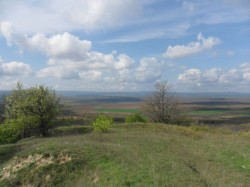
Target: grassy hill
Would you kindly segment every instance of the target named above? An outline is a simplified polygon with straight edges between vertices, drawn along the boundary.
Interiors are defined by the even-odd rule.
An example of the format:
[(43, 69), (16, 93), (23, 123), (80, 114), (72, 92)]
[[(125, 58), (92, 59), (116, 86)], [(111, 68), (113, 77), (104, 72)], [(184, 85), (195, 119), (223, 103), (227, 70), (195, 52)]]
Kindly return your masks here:
[[(0, 146), (0, 186), (116, 186), (227, 186), (249, 186), (250, 182), (250, 132), (232, 132), (223, 128), (201, 127), (195, 126), (187, 127), (173, 126), (157, 124), (121, 124), (113, 127), (108, 133), (98, 134), (90, 132), (82, 127), (82, 131), (79, 131), (79, 125), (77, 132), (82, 132), (82, 134), (78, 134), (63, 136), (54, 136), (47, 138), (34, 138), (24, 139), (15, 144), (3, 145)], [(69, 127), (65, 127), (64, 131), (74, 132), (74, 126)], [(62, 132), (62, 129), (56, 129), (55, 132)]]

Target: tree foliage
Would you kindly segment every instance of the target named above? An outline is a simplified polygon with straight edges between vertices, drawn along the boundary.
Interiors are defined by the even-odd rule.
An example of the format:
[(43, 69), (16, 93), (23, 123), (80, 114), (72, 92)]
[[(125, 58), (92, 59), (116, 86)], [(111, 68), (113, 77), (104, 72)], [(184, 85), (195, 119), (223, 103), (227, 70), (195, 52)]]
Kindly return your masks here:
[(4, 117), (4, 104), (2, 103), (0, 103), (0, 125), (3, 121), (4, 119), (3, 115)]
[(172, 86), (167, 82), (157, 82), (155, 85), (155, 89), (156, 89), (152, 94), (145, 99), (143, 109), (146, 114), (152, 122), (166, 123), (177, 124), (181, 122), (183, 118), (180, 109), (177, 99), (175, 96), (174, 92), (172, 90)]
[(107, 131), (114, 123), (114, 121), (112, 117), (101, 115), (99, 115), (95, 120), (93, 123), (94, 131), (97, 132), (107, 132)]
[(22, 128), (19, 123), (15, 120), (8, 120), (8, 122), (4, 122), (6, 123), (0, 125), (0, 144), (10, 143), (14, 143), (20, 140), (21, 136)]
[(140, 112), (139, 112), (129, 115), (125, 118), (125, 122), (128, 123), (136, 123), (137, 122), (146, 123), (147, 120), (144, 118)]
[(5, 97), (5, 121), (14, 120), (22, 126), (23, 132), (23, 136), (25, 137), (29, 136), (30, 130), (33, 129), (38, 129), (38, 130), (42, 136), (47, 136), (50, 128), (51, 128), (52, 122), (57, 116), (59, 114), (60, 110), (59, 98), (54, 90), (49, 89), (49, 88), (44, 86), (40, 86), (32, 87), (28, 89), (23, 89), (22, 84), (18, 83), (16, 89), (12, 91), (12, 92), (9, 96)]

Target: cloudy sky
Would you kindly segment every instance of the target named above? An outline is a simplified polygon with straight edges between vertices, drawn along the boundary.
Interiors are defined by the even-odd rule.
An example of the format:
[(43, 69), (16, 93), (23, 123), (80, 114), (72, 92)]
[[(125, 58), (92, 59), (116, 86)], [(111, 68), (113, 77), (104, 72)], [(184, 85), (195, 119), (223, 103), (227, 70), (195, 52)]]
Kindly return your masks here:
[(244, 0), (113, 0), (0, 0), (0, 90), (13, 89), (17, 81), (21, 81), (26, 87), (43, 84), (58, 90), (105, 91), (130, 91), (151, 90), (156, 81), (166, 80), (173, 84), (176, 91), (205, 91), (216, 92), (221, 91), (250, 92), (250, 0)]

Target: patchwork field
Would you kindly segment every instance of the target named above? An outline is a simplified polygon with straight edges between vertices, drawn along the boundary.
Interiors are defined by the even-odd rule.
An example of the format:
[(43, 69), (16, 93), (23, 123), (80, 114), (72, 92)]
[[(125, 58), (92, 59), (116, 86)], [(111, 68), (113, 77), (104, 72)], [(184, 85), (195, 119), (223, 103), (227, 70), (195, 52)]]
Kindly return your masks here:
[(189, 115), (196, 121), (200, 124), (215, 125), (230, 126), (233, 128), (237, 129), (237, 125), (245, 124), (250, 122), (250, 97), (246, 96), (232, 96), (228, 97), (220, 98), (212, 97), (191, 99), (190, 98), (188, 102), (187, 99), (182, 97), (183, 105), (187, 110), (187, 114)]
[[(184, 113), (194, 122), (199, 124), (212, 125), (216, 125), (220, 126), (229, 125), (232, 127), (250, 122), (250, 96), (246, 95), (227, 95), (218, 97), (217, 95), (207, 96), (198, 95), (190, 96), (180, 95), (178, 98)], [(87, 114), (96, 114), (103, 113), (108, 114), (115, 117), (123, 117), (123, 118), (131, 113), (133, 113), (141, 111), (144, 97), (139, 95), (134, 96), (132, 95), (127, 97), (121, 96), (121, 97), (117, 96), (90, 96), (66, 97), (62, 100), (65, 104), (65, 108), (69, 114), (81, 116)]]
[(123, 116), (123, 117), (131, 113), (134, 113), (140, 111), (142, 105), (143, 99), (142, 97), (136, 97), (130, 96), (130, 97), (108, 96), (104, 96), (106, 97), (100, 96), (88, 97), (84, 96), (80, 97), (80, 96), (76, 98), (72, 97), (64, 97), (62, 98), (62, 102), (65, 106), (65, 111), (69, 113), (67, 114), (78, 115), (93, 114), (104, 113), (109, 114), (113, 116)]

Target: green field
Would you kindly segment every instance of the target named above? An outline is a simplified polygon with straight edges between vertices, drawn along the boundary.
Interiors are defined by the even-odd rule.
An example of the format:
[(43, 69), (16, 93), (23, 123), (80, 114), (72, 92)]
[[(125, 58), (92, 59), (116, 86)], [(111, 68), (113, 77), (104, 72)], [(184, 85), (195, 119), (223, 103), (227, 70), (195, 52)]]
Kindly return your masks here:
[(239, 116), (244, 117), (250, 117), (250, 114), (239, 114)]
[(219, 115), (227, 113), (229, 111), (214, 110), (199, 110), (197, 111), (192, 111), (187, 113), (190, 115), (196, 115), (194, 116), (199, 115)]
[[(28, 139), (24, 139), (15, 144), (0, 145), (0, 186), (6, 187), (13, 186), (92, 186), (175, 186), (249, 186), (250, 182), (250, 133), (245, 131), (235, 132), (226, 129), (218, 128), (195, 126), (186, 127), (157, 124), (122, 124), (114, 126), (106, 133), (102, 134), (98, 134), (91, 132), (80, 126), (60, 127), (54, 130), (51, 137), (47, 138), (32, 137)], [(65, 133), (67, 136), (56, 137), (56, 133)]]
[(96, 109), (96, 112), (107, 113), (135, 113), (140, 111), (137, 109), (131, 109), (117, 108), (100, 108)]

